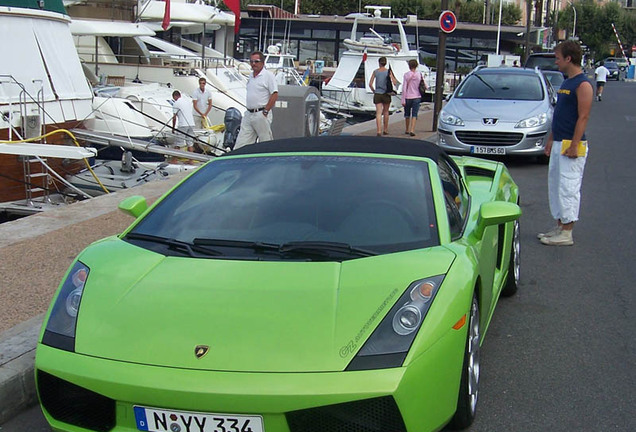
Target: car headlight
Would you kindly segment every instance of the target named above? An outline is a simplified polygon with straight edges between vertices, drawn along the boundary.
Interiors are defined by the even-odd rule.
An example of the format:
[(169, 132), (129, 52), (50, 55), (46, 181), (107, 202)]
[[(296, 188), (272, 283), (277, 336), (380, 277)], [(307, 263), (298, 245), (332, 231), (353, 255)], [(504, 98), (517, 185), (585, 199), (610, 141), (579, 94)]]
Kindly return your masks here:
[(445, 124), (456, 126), (464, 126), (464, 123), (462, 119), (454, 115), (442, 111), (440, 114), (440, 121)]
[(524, 119), (519, 122), (514, 126), (517, 128), (530, 128), (543, 125), (547, 123), (548, 117), (547, 113), (543, 113), (538, 115)]
[(75, 343), (75, 335), (77, 318), (84, 287), (90, 270), (87, 266), (78, 261), (71, 269), (66, 279), (59, 290), (59, 293), (52, 308), (45, 330), (42, 340), (42, 344), (69, 351), (74, 351)]
[(399, 299), (361, 348), (345, 370), (361, 370), (397, 367), (401, 366), (422, 323), (444, 278), (444, 274), (420, 280), (411, 283), (406, 291)]

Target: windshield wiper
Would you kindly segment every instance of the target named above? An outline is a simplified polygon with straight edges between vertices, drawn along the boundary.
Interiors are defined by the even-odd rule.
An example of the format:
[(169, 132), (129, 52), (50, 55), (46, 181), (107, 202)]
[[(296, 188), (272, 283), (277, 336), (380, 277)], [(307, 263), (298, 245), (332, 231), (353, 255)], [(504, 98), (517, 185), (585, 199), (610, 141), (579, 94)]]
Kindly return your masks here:
[(196, 257), (200, 254), (211, 256), (220, 256), (224, 254), (222, 252), (186, 242), (174, 239), (153, 235), (138, 233), (128, 233), (125, 237), (126, 239), (147, 241), (167, 245), (171, 250), (185, 251), (190, 257)]
[(280, 253), (296, 253), (321, 256), (326, 257), (333, 257), (333, 254), (361, 257), (375, 256), (377, 253), (369, 250), (352, 246), (346, 243), (336, 242), (310, 241), (297, 241), (286, 243), (280, 246)]
[(372, 251), (355, 247), (345, 243), (337, 242), (311, 241), (299, 241), (289, 242), (281, 245), (273, 243), (268, 243), (253, 241), (218, 239), (196, 238), (192, 241), (196, 245), (251, 249), (257, 252), (274, 253), (278, 255), (298, 255), (310, 257), (328, 258), (341, 257), (365, 257), (377, 255), (377, 253)]
[(496, 93), (496, 90), (489, 84), (480, 76), (477, 74), (473, 75), (478, 79), (485, 85), (494, 93)]
[(271, 243), (265, 243), (261, 242), (237, 240), (219, 239), (196, 238), (192, 241), (194, 245), (223, 247), (252, 249), (256, 251), (279, 251), (280, 245)]

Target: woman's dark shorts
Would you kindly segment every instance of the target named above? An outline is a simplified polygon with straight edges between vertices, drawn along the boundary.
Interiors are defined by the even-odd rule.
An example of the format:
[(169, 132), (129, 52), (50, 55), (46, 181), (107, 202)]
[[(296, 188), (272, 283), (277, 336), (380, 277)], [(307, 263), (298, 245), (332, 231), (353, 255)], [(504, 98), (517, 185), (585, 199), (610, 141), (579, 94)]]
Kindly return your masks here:
[(387, 94), (380, 94), (376, 93), (373, 97), (373, 103), (376, 104), (390, 104), (391, 102), (391, 96)]

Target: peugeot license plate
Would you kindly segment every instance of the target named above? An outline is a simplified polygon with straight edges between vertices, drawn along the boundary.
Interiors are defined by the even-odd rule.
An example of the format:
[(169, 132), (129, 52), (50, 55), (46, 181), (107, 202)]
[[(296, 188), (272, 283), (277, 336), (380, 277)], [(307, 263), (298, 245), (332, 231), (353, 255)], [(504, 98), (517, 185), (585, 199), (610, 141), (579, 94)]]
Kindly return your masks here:
[(500, 147), (478, 146), (471, 146), (470, 152), (473, 154), (497, 155), (504, 155), (507, 153), (506, 152), (505, 148)]
[(193, 412), (168, 410), (138, 406), (134, 406), (134, 411), (137, 429), (141, 431), (158, 432), (264, 432), (262, 416)]

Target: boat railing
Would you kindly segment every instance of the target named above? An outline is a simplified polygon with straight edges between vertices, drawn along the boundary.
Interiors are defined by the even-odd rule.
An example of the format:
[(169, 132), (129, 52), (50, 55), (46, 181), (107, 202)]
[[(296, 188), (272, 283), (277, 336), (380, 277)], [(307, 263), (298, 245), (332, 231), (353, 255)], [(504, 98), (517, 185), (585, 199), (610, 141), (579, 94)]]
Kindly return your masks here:
[[(8, 99), (8, 111), (6, 118), (8, 125), (8, 141), (37, 141), (41, 143), (46, 143), (46, 134), (44, 134), (47, 117), (52, 118), (45, 109), (44, 85), (43, 80), (37, 79), (31, 80), (38, 89), (34, 97), (24, 84), (16, 79), (13, 75), (0, 75), (0, 86), (11, 85), (19, 87), (17, 111), (13, 109), (13, 98)], [(46, 186), (53, 183), (53, 177), (68, 186), (72, 186), (52, 168), (46, 163), (46, 159), (39, 156), (30, 156), (24, 155), (19, 157), (23, 164), (23, 181), (25, 189), (25, 201), (28, 208), (36, 208), (34, 193), (42, 193), (38, 198), (41, 203), (51, 203), (50, 189)], [(21, 130), (16, 130), (14, 117), (16, 113), (20, 116), (18, 120)], [(12, 92), (3, 92), (8, 95)], [(3, 110), (2, 116), (6, 117)]]
[[(285, 67), (269, 69), (277, 78), (277, 79), (282, 80), (285, 85), (295, 85), (302, 86), (306, 85), (305, 81), (295, 68)], [(282, 78), (278, 78), (282, 75)]]
[[(17, 112), (13, 108), (13, 104), (12, 98), (8, 98), (8, 112), (7, 119), (9, 135), (9, 140), (13, 141), (13, 133), (20, 139), (29, 138), (33, 136), (23, 136), (27, 130), (34, 131), (35, 135), (33, 137), (41, 136), (46, 124), (46, 113), (44, 109), (44, 94), (43, 81), (38, 79), (33, 80), (33, 84), (37, 85), (38, 90), (35, 96), (30, 93), (24, 84), (19, 81), (12, 75), (0, 75), (0, 85), (14, 85), (20, 88), (18, 95)], [(14, 117), (17, 113), (19, 116), (18, 121), (21, 127), (22, 135), (18, 132), (14, 125), (15, 121)], [(34, 118), (37, 118), (36, 128), (30, 128), (30, 122), (32, 123)], [(31, 114), (33, 110), (32, 106), (35, 106), (36, 114)], [(5, 94), (11, 94), (11, 92), (5, 92)]]
[[(216, 69), (221, 68), (228, 69), (240, 67), (242, 62), (230, 57), (202, 57), (194, 54), (190, 55), (167, 55), (151, 54), (150, 56), (140, 55), (119, 54), (115, 56), (117, 64), (129, 66), (166, 68), (171, 68), (175, 76), (186, 75), (194, 75), (195, 69)], [(95, 62), (97, 57), (95, 53), (79, 52), (80, 56), (85, 59), (84, 62), (88, 65), (94, 65), (99, 66), (100, 62)], [(110, 65), (115, 64), (112, 62), (102, 62), (100, 63)]]

